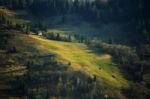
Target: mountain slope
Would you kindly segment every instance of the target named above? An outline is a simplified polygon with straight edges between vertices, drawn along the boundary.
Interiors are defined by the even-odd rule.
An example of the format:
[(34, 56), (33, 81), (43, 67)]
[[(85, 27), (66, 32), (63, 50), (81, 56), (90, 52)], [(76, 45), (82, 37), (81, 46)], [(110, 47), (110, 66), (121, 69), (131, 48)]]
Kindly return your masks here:
[(112, 58), (110, 55), (106, 54), (97, 55), (91, 50), (88, 49), (86, 45), (77, 43), (72, 43), (56, 41), (48, 40), (41, 37), (34, 35), (32, 35), (26, 36), (23, 35), (18, 37), (20, 39), (16, 39), (16, 42), (19, 43), (14, 45), (22, 44), (21, 45), (20, 47), (28, 47), (25, 45), (32, 46), (38, 50), (38, 51), (41, 55), (48, 54), (52, 53), (57, 55), (59, 61), (60, 61), (66, 64), (69, 62), (71, 64), (68, 70), (71, 71), (80, 71), (85, 73), (89, 75), (90, 76), (96, 75), (98, 78), (103, 79), (105, 83), (117, 88), (126, 87), (128, 86), (128, 81), (124, 78), (119, 69), (117, 65), (112, 62)]

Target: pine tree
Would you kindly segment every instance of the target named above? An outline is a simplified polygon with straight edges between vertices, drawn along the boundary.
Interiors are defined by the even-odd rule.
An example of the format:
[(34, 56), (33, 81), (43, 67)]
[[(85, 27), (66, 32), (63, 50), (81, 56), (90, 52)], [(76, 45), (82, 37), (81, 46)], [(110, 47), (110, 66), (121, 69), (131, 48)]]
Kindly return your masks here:
[(60, 35), (61, 34), (57, 33), (56, 38), (56, 40), (60, 40)]
[(71, 42), (72, 40), (71, 35), (68, 35), (68, 41)]
[(5, 17), (2, 13), (1, 19), (2, 23), (5, 24), (6, 24), (7, 21), (6, 16)]

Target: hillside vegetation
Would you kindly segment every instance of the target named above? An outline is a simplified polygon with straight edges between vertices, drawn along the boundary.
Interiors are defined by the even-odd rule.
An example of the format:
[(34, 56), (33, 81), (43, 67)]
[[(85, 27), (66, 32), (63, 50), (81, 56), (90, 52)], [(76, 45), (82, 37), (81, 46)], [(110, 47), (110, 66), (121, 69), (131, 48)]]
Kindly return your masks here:
[(0, 0), (0, 99), (75, 99), (149, 99), (150, 95), (150, 77), (149, 79), (150, 71), (150, 51), (149, 38), (150, 26), (147, 1), (145, 0), (91, 0)]
[[(70, 70), (77, 71), (82, 71), (91, 76), (95, 75), (105, 80), (106, 83), (113, 86), (114, 87), (127, 87), (128, 85), (127, 79), (126, 81), (119, 70), (119, 66), (118, 66), (112, 62), (112, 57), (108, 54), (104, 54), (98, 55), (95, 53), (88, 49), (86, 45), (77, 43), (71, 43), (55, 41), (47, 40), (43, 38), (33, 35), (32, 35), (28, 37), (32, 40), (30, 41), (29, 42), (28, 38), (21, 38), (26, 41), (28, 41), (25, 43), (30, 44), (32, 41), (32, 43), (36, 49), (37, 48), (42, 55), (42, 53), (45, 54), (52, 53), (58, 55), (59, 61), (61, 61), (61, 60), (65, 63), (69, 62), (71, 63)], [(113, 74), (115, 77), (114, 79), (112, 76)]]
[[(67, 42), (48, 40), (40, 36), (34, 35), (26, 35), (20, 34), (15, 36), (15, 38), (13, 38), (13, 42), (10, 42), (10, 45), (15, 47), (17, 51), (17, 53), (11, 55), (10, 60), (13, 62), (14, 66), (11, 66), (1, 68), (1, 72), (0, 73), (6, 74), (2, 76), (4, 80), (1, 81), (2, 90), (13, 90), (17, 93), (16, 94), (20, 93), (25, 92), (27, 96), (31, 97), (31, 95), (34, 95), (34, 97), (46, 97), (42, 95), (49, 94), (51, 98), (54, 95), (55, 97), (59, 96), (63, 96), (60, 94), (62, 93), (56, 92), (57, 95), (56, 95), (48, 91), (48, 94), (46, 90), (51, 90), (49, 89), (45, 89), (46, 93), (44, 94), (41, 90), (41, 93), (34, 91), (34, 93), (30, 90), (34, 90), (33, 88), (37, 89), (38, 90), (42, 88), (44, 88), (44, 82), (46, 86), (49, 82), (50, 83), (54, 86), (58, 86), (57, 83), (64, 83), (65, 85), (65, 79), (68, 79), (70, 83), (76, 79), (80, 79), (77, 84), (78, 84), (77, 89), (81, 82), (84, 82), (85, 89), (87, 87), (86, 83), (92, 84), (92, 85), (89, 85), (93, 88), (89, 91), (89, 95), (92, 94), (91, 90), (95, 90), (95, 95), (99, 97), (104, 97), (105, 93), (106, 94), (110, 95), (110, 97), (116, 97), (115, 93), (111, 90), (120, 90), (123, 88), (125, 89), (129, 87), (129, 82), (123, 75), (120, 70), (118, 65), (112, 62), (112, 58), (111, 55), (107, 54), (97, 54), (92, 50), (91, 50), (85, 45), (81, 43), (77, 43)], [(96, 89), (93, 89), (94, 85), (86, 79), (92, 80), (93, 79), (96, 83)], [(65, 91), (66, 90), (74, 91), (73, 90), (68, 89), (69, 85), (66, 85), (67, 88), (60, 87)], [(54, 79), (50, 82), (45, 79), (52, 79), (51, 77), (57, 77), (58, 74), (58, 78)], [(16, 84), (10, 85), (10, 82), (16, 82)], [(98, 89), (102, 91), (102, 94), (98, 93)], [(52, 55), (56, 56), (53, 60), (51, 55)], [(81, 94), (88, 93), (88, 92), (81, 92)], [(63, 97), (71, 97), (67, 95), (66, 95)], [(8, 74), (10, 74), (13, 73), (13, 76)], [(4, 68), (5, 68), (5, 71), (2, 71)], [(35, 82), (32, 82), (33, 78)], [(41, 80), (43, 84), (41, 85)], [(72, 85), (76, 86), (72, 83), (71, 87)], [(22, 86), (19, 87), (18, 84)], [(17, 88), (19, 90), (14, 90)], [(57, 82), (56, 83), (52, 83), (53, 82)], [(52, 88), (49, 86), (48, 84), (49, 88)], [(83, 97), (87, 97), (86, 95)], [(39, 79), (35, 78), (38, 77)], [(29, 79), (32, 78), (32, 80)], [(57, 87), (56, 90), (58, 90)], [(74, 94), (74, 92), (73, 93), (70, 94)]]

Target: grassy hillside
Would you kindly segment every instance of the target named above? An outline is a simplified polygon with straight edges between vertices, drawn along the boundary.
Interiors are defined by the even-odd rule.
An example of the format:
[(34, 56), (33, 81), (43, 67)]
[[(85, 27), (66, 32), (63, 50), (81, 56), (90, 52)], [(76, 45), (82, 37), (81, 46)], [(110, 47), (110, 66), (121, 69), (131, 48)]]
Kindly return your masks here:
[[(6, 0), (0, 0), (0, 99), (42, 99), (125, 99), (129, 98), (142, 99), (147, 99), (150, 95), (149, 85), (150, 87), (149, 71), (149, 60), (150, 54), (149, 38), (148, 34), (149, 32), (147, 20), (148, 18), (143, 17), (148, 14), (141, 15), (145, 13), (144, 2), (140, 1), (135, 1), (131, 2), (127, 1), (117, 1), (115, 2), (110, 0), (108, 4), (101, 3), (97, 0), (92, 3), (81, 4), (73, 0), (74, 3), (70, 3), (59, 0)], [(42, 32), (43, 37), (36, 34)], [(108, 0), (100, 0), (104, 2)], [(141, 4), (141, 8), (137, 7)]]
[(80, 71), (85, 73), (91, 76), (95, 75), (99, 77), (100, 79), (104, 80), (105, 83), (114, 87), (119, 88), (124, 87), (128, 87), (129, 83), (123, 76), (120, 71), (118, 66), (112, 62), (112, 58), (110, 55), (106, 54), (102, 54), (98, 55), (91, 50), (88, 49), (86, 45), (77, 43), (72, 43), (56, 41), (48, 40), (41, 37), (35, 35), (31, 35), (27, 36), (22, 35), (15, 39), (16, 40), (15, 43), (18, 43), (14, 45), (20, 45), (18, 46), (22, 48), (27, 46), (25, 45), (32, 46), (37, 49), (40, 54), (42, 55), (52, 53), (57, 55), (58, 59), (58, 61), (60, 61), (66, 64), (70, 61), (71, 65), (68, 70), (71, 71)]
[[(63, 97), (62, 93), (67, 93), (66, 97), (70, 96), (68, 94), (74, 94), (77, 96), (81, 96), (75, 94), (81, 90), (86, 90), (85, 92), (81, 91), (80, 94), (85, 94), (86, 98), (92, 95), (94, 90), (96, 95), (102, 95), (96, 97), (104, 97), (105, 93), (112, 97), (116, 97), (115, 93), (111, 90), (118, 90), (120, 91), (129, 87), (130, 82), (124, 77), (121, 70), (117, 64), (113, 63), (111, 55), (103, 53), (97, 53), (86, 46), (85, 44), (81, 43), (68, 42), (49, 40), (41, 36), (35, 35), (16, 34), (14, 38), (9, 41), (8, 48), (15, 48), (17, 51), (8, 54), (4, 51), (0, 51), (0, 57), (3, 62), (0, 68), (0, 74), (2, 74), (0, 77), (1, 81), (0, 82), (1, 86), (0, 87), (0, 97), (4, 98), (9, 97), (28, 96), (33, 95), (36, 97), (41, 97), (41, 98), (45, 97), (45, 94), (49, 93), (51, 97), (54, 95)], [(96, 76), (96, 83), (90, 83), (89, 79), (94, 79)], [(56, 57), (52, 63), (51, 55), (55, 55)], [(59, 91), (55, 93), (50, 92), (54, 90), (53, 87), (55, 87), (55, 91)], [(77, 99), (83, 99), (82, 96)], [(59, 84), (64, 84), (64, 88), (62, 85)], [(75, 90), (71, 89), (75, 87)], [(48, 93), (47, 90), (51, 90)], [(73, 95), (71, 99), (74, 99)], [(88, 92), (89, 96), (86, 95)], [(39, 91), (35, 91), (35, 89), (38, 90)]]
[[(149, 26), (148, 20), (146, 0), (129, 1), (131, 0), (122, 1), (116, 0), (115, 2), (112, 0), (94, 0), (90, 3), (82, 3), (77, 0), (69, 1), (71, 0), (0, 0), (0, 99), (75, 99), (148, 99), (150, 94), (150, 78), (149, 80), (150, 72), (150, 64), (149, 60), (150, 55), (149, 34)], [(42, 32), (42, 36), (36, 35)]]

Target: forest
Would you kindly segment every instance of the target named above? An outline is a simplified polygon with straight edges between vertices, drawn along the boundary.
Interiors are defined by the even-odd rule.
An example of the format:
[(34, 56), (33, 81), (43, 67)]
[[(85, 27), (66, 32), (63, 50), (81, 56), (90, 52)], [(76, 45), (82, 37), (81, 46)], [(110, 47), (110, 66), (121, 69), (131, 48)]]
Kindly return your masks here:
[(150, 6), (150, 2), (147, 0), (0, 0), (0, 99), (149, 99), (150, 97), (150, 12), (149, 14)]

